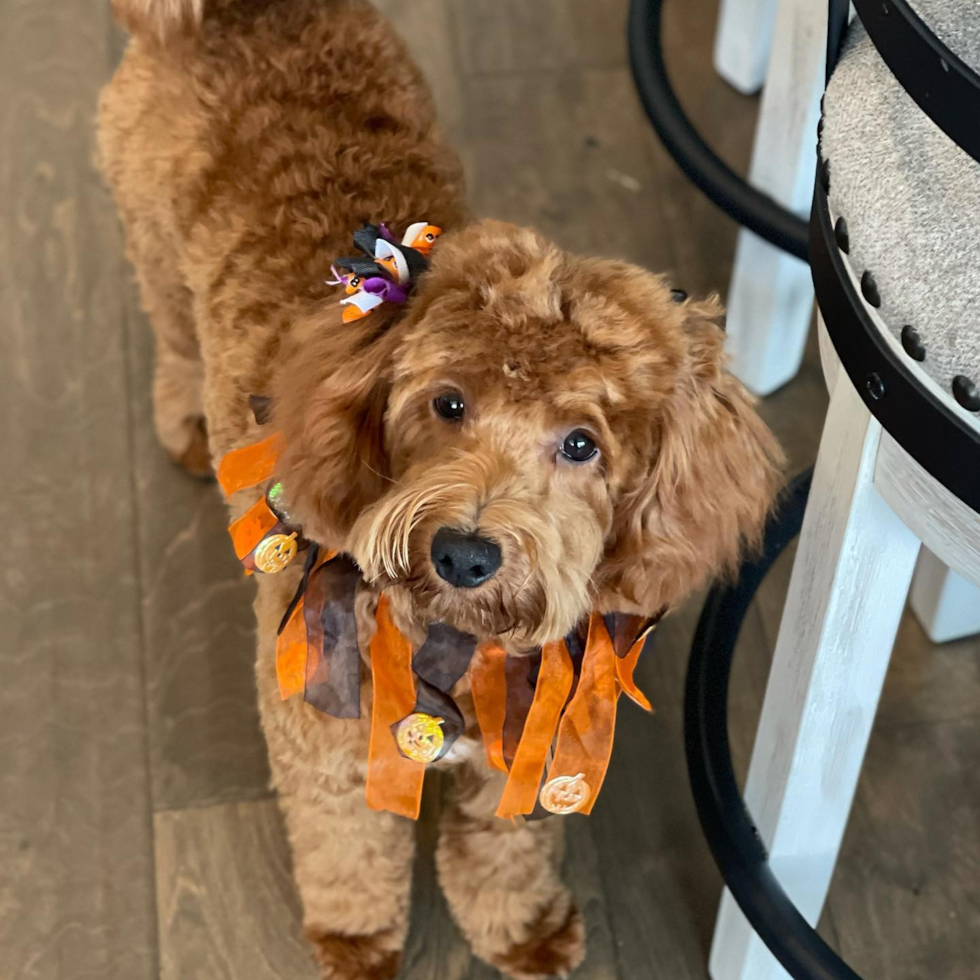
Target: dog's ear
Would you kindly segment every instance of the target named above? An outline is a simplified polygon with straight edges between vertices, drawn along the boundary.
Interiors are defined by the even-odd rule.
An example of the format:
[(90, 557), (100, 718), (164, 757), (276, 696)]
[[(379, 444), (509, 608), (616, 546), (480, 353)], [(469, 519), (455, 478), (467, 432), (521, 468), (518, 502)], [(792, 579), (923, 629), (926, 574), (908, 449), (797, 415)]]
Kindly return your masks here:
[(650, 614), (679, 602), (710, 577), (735, 570), (744, 548), (757, 545), (781, 478), (783, 456), (776, 440), (754, 410), (753, 402), (739, 381), (725, 370), (720, 305), (713, 299), (684, 303), (684, 340), (687, 350), (673, 388), (649, 423), (653, 428), (650, 456), (639, 467), (615, 504), (613, 526), (604, 558), (596, 576), (600, 607)]
[(287, 352), (273, 394), (273, 422), (284, 438), (278, 473), (284, 485), (286, 507), (308, 537), (327, 547), (343, 550), (351, 527), (363, 509), (378, 500), (390, 482), (384, 438), (384, 418), (391, 385), (391, 367), (396, 340), (386, 311), (375, 311), (359, 324), (325, 324), (323, 319), (296, 328), (291, 350)]

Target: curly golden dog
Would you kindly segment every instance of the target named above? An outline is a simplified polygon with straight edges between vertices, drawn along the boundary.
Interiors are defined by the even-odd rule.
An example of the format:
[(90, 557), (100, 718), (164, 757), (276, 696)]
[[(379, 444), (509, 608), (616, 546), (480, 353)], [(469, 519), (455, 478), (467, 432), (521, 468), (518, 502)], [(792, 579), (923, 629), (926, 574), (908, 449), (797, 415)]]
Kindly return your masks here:
[[(662, 278), (623, 262), (571, 256), (532, 231), (468, 216), (457, 158), (440, 140), (423, 78), (386, 22), (363, 0), (113, 0), (132, 41), (99, 107), (101, 160), (125, 224), (128, 249), (156, 337), (155, 421), (163, 447), (192, 474), (207, 475), (213, 459), (260, 437), (248, 396), (268, 395), (284, 450), (278, 471), (293, 515), (312, 541), (353, 555), (365, 579), (357, 619), (366, 662), (373, 597), (385, 589), (401, 632), (416, 639), (438, 620), (518, 653), (563, 635), (590, 610), (650, 613), (679, 602), (708, 578), (734, 568), (743, 548), (756, 541), (780, 480), (781, 453), (740, 384), (725, 372), (719, 304), (675, 296)], [(408, 927), (412, 822), (364, 805), (368, 723), (335, 719), (277, 694), (274, 663), (276, 630), (301, 574), (293, 567), (258, 581), (258, 689), (274, 779), (292, 846), (306, 930), (324, 977), (364, 980), (394, 976)], [(584, 926), (557, 871), (561, 819), (513, 823), (492, 816), (503, 777), (486, 766), (476, 737), (465, 736), (444, 762), (455, 774), (437, 851), (438, 872), (453, 915), (478, 956), (516, 979), (568, 974), (584, 956)], [(362, 222), (383, 220), (398, 231), (422, 219), (446, 229), (410, 302), (344, 324), (329, 269)], [(363, 717), (370, 716), (371, 684), (363, 684)], [(465, 676), (453, 693), (467, 706)]]

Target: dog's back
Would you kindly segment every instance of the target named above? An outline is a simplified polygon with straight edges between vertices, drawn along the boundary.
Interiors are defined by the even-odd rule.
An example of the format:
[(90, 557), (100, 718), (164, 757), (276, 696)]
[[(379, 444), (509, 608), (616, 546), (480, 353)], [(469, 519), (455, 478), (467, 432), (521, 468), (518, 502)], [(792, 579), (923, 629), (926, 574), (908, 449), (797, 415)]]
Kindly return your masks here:
[(158, 337), (157, 424), (164, 446), (190, 469), (206, 468), (206, 446), (202, 446), (202, 398), (214, 453), (222, 453), (243, 434), (249, 394), (265, 389), (278, 347), (294, 321), (327, 296), (330, 260), (350, 250), (350, 233), (365, 220), (385, 219), (398, 227), (423, 218), (447, 227), (458, 223), (464, 213), (457, 160), (436, 137), (430, 97), (419, 72), (385, 20), (364, 0), (113, 0), (117, 16), (134, 37), (114, 78), (103, 92), (100, 109), (100, 145), (103, 167), (119, 204), (144, 303)]

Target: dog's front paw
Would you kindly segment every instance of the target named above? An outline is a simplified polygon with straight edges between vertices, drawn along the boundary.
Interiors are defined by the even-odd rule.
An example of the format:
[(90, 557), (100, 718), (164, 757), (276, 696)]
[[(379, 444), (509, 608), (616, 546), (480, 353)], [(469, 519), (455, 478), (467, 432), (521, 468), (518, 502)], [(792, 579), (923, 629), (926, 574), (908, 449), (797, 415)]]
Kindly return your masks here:
[(550, 977), (566, 977), (581, 964), (585, 954), (585, 929), (582, 917), (573, 903), (568, 900), (554, 903), (543, 911), (539, 918), (529, 927), (527, 938), (504, 951), (485, 957), (491, 964), (515, 980), (543, 980)]
[(312, 945), (314, 957), (325, 980), (390, 980), (398, 973), (401, 957), (401, 946), (395, 942), (393, 934), (387, 931), (368, 935), (341, 935), (308, 928), (306, 935)]
[(170, 450), (175, 461), (193, 477), (204, 480), (211, 480), (214, 475), (205, 420), (203, 416), (187, 419), (183, 425), (184, 441), (180, 450)]

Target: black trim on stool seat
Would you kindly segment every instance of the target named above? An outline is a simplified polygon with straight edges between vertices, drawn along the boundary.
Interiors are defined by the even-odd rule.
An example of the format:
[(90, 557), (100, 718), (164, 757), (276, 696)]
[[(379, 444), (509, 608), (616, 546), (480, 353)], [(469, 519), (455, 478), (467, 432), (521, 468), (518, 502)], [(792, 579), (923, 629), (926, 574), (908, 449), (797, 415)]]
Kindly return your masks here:
[(980, 75), (964, 62), (939, 39), (914, 11), (906, 0), (853, 0), (858, 15), (875, 47), (891, 72), (924, 113), (957, 144), (975, 159), (980, 161)]
[(910, 366), (914, 359), (893, 349), (875, 324), (850, 277), (836, 240), (825, 189), (816, 181), (811, 219), (810, 262), (816, 297), (830, 337), (847, 374), (872, 414), (898, 443), (941, 484), (971, 508), (980, 513), (980, 432), (930, 392)]
[(794, 980), (861, 980), (855, 972), (831, 949), (796, 909), (769, 867), (765, 848), (739, 791), (732, 765), (728, 734), (728, 688), (736, 640), (747, 609), (769, 568), (801, 529), (813, 469), (795, 478), (779, 509), (766, 526), (762, 556), (742, 565), (735, 585), (714, 587), (705, 604), (692, 646), (685, 691), (685, 744), (691, 787), (702, 829), (725, 883), (756, 933)]

